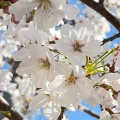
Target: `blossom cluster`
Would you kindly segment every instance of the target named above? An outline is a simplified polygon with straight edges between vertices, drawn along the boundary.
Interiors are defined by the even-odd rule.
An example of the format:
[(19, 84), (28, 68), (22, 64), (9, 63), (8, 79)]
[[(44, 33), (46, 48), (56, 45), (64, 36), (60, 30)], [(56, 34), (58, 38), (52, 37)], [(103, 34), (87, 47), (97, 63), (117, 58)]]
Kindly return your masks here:
[[(50, 120), (57, 120), (61, 112), (61, 108), (64, 107), (69, 110), (73, 111), (77, 110), (83, 99), (92, 106), (101, 105), (103, 110), (100, 116), (100, 120), (107, 120), (120, 119), (119, 111), (120, 109), (120, 75), (118, 74), (120, 66), (119, 63), (119, 46), (111, 50), (107, 47), (102, 45), (101, 39), (105, 38), (106, 32), (110, 31), (110, 24), (103, 18), (91, 9), (87, 7), (84, 11), (81, 11), (84, 15), (78, 18), (77, 16), (80, 12), (79, 8), (77, 6), (68, 4), (66, 0), (20, 0), (9, 6), (9, 14), (5, 14), (1, 9), (0, 29), (4, 29), (5, 31), (3, 35), (3, 41), (0, 45), (5, 47), (1, 47), (2, 54), (1, 55), (1, 60), (6, 57), (14, 60), (20, 63), (16, 71), (18, 75), (22, 76), (22, 80), (20, 80), (19, 85), (19, 92), (27, 98), (29, 98), (29, 108), (35, 110), (42, 108), (45, 116)], [(16, 90), (16, 87), (11, 87), (10, 78), (3, 78), (6, 76), (6, 72), (2, 72), (0, 76), (0, 90), (7, 90), (11, 93)], [(22, 97), (20, 100), (20, 95), (17, 90), (17, 97), (13, 95), (13, 101), (17, 102), (18, 98), (19, 99), (23, 105), (25, 102)], [(69, 22), (64, 24), (65, 18), (69, 21), (75, 20), (75, 24), (70, 26)], [(109, 68), (115, 63), (115, 67), (114, 71), (117, 73), (112, 73)], [(16, 106), (20, 105), (19, 102)], [(1, 66), (4, 64), (1, 62)]]

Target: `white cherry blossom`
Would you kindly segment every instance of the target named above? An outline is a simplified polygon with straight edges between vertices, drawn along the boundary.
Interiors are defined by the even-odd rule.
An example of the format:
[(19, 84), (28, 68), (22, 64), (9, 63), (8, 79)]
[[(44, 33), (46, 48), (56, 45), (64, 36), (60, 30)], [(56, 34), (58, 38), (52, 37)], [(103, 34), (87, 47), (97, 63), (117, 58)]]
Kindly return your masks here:
[(0, 74), (0, 90), (5, 91), (7, 91), (12, 85), (10, 82), (12, 78), (11, 77), (13, 76), (12, 73), (7, 70), (6, 71), (2, 71)]
[[(14, 14), (16, 18), (16, 20), (20, 20), (23, 16), (24, 15), (29, 12), (33, 10), (34, 9), (36, 9), (35, 13), (34, 20), (36, 24), (39, 29), (45, 29), (45, 30), (50, 28), (56, 26), (63, 17), (67, 17), (69, 19), (74, 19), (75, 16), (79, 13), (79, 9), (76, 7), (71, 5), (67, 5), (66, 2), (66, 0), (56, 0), (58, 1), (54, 0), (34, 0), (28, 1), (30, 0), (23, 1), (25, 0), (20, 0), (14, 4), (10, 7), (10, 13)], [(72, 14), (71, 12), (72, 9)]]
[(57, 103), (56, 102), (51, 94), (48, 93), (50, 92), (47, 92), (39, 91), (37, 96), (34, 97), (31, 101), (29, 105), (29, 108), (31, 108), (35, 110), (36, 110), (42, 107), (43, 108), (43, 112), (46, 117), (50, 120), (57, 120), (57, 119), (60, 114), (61, 110), (61, 106)]
[(100, 48), (100, 46), (101, 42), (96, 40), (94, 40), (94, 28), (92, 24), (88, 23), (84, 24), (78, 27), (74, 30), (71, 26), (67, 24), (67, 25), (62, 26), (61, 30), (61, 34), (62, 38), (56, 43), (56, 48), (63, 54), (68, 56), (68, 59), (71, 63), (79, 65), (85, 65), (86, 57), (87, 56), (94, 57), (100, 53), (101, 46)]
[(31, 80), (35, 86), (35, 87), (39, 88), (44, 85), (47, 81), (51, 81), (53, 80), (55, 76), (54, 74), (55, 70), (54, 72), (54, 67), (55, 61), (53, 55), (46, 46), (42, 46), (38, 44), (34, 44), (29, 47), (29, 51), (30, 57), (25, 59), (20, 63), (20, 67), (17, 70), (17, 72), (21, 75), (27, 74), (30, 75), (31, 79)]
[(30, 80), (31, 79), (27, 76), (24, 76), (24, 77), (20, 83), (19, 86), (19, 91), (22, 95), (29, 96), (33, 96), (35, 93), (35, 87)]
[(112, 73), (108, 73), (110, 74), (107, 74), (103, 77), (106, 77), (108, 81), (112, 87), (116, 92), (120, 91), (120, 86), (119, 88), (120, 84), (120, 75), (118, 74)]
[(105, 110), (104, 110), (103, 110), (100, 115), (100, 120), (119, 120), (120, 119), (120, 115), (116, 113), (114, 114), (109, 115), (111, 114), (107, 111)]
[(60, 104), (60, 105), (64, 106), (68, 108), (70, 107), (70, 104), (74, 103), (77, 98), (78, 94), (78, 93), (83, 97), (90, 96), (92, 89), (92, 85), (91, 81), (87, 78), (85, 77), (85, 73), (84, 69), (80, 68), (77, 66), (73, 66), (63, 62), (62, 62), (58, 64), (59, 66), (58, 70), (57, 71), (59, 74), (56, 76), (54, 81), (49, 84), (49, 88), (54, 94), (58, 100)]
[[(75, 111), (80, 108), (83, 99), (94, 108), (97, 105), (101, 105), (103, 110), (100, 115), (100, 120), (116, 120), (120, 119), (120, 70), (119, 72), (120, 64), (120, 53), (119, 46), (115, 45), (119, 49), (113, 49), (109, 53), (110, 44), (100, 45), (112, 27), (108, 21), (92, 9), (88, 7), (78, 0), (74, 1), (79, 8), (71, 4), (74, 4), (69, 0), (10, 0), (11, 2), (10, 6), (5, 4), (4, 8), (0, 10), (0, 69), (0, 97), (4, 95), (3, 91), (8, 91), (11, 95), (11, 99), (13, 103), (13, 107), (24, 117), (22, 113), (26, 114), (25, 108), (27, 108), (29, 103), (29, 107), (36, 111), (37, 109), (41, 109), (42, 114), (46, 116), (48, 120), (57, 120), (64, 108), (68, 110)], [(109, 14), (113, 13), (116, 18), (120, 19), (120, 0), (93, 0), (95, 1), (97, 6), (101, 1), (107, 9)], [(2, 70), (6, 69), (6, 65), (14, 73)], [(0, 3), (0, 8), (4, 6), (1, 3), (8, 1), (9, 0), (3, 0)], [(18, 79), (21, 81), (18, 88)], [(110, 67), (109, 72), (105, 70)], [(79, 9), (81, 9), (79, 16), (78, 17)], [(17, 69), (15, 72), (18, 62), (19, 64)], [(84, 110), (82, 106), (80, 110), (85, 111)], [(67, 116), (62, 118), (67, 120)], [(101, 46), (105, 48), (101, 50)], [(11, 83), (15, 80), (16, 83)], [(116, 37), (117, 34), (111, 38)], [(101, 70), (101, 73), (97, 72)], [(66, 114), (65, 111), (63, 117)]]
[(94, 80), (92, 80), (94, 85), (107, 85), (111, 87), (111, 89), (115, 90), (116, 92), (120, 91), (119, 84), (120, 86), (120, 75), (118, 74), (113, 73), (110, 73), (106, 74), (103, 76), (99, 78), (98, 77), (93, 79)]
[(96, 100), (94, 101), (98, 104), (101, 104), (103, 108), (109, 108), (116, 107), (118, 105), (116, 100), (113, 98), (113, 94), (111, 90), (107, 90), (103, 88), (97, 88), (99, 89), (95, 89), (92, 93), (92, 97)]
[[(30, 55), (28, 51), (28, 48), (32, 45), (37, 44), (42, 45), (43, 41), (43, 40), (42, 36), (40, 32), (34, 25), (34, 23), (30, 22), (32, 23), (29, 23), (27, 28), (23, 28), (19, 30), (19, 37), (18, 41), (20, 42), (23, 47), (14, 55), (13, 56), (14, 60), (17, 61), (21, 61), (25, 58), (29, 57)], [(23, 54), (24, 52), (24, 56)]]

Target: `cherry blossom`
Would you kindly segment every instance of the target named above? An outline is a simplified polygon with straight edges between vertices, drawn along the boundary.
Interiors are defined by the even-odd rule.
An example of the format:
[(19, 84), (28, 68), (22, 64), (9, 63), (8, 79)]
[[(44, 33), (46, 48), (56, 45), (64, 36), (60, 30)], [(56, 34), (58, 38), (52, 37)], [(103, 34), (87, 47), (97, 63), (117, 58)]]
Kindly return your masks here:
[(79, 65), (85, 65), (86, 57), (87, 56), (94, 57), (100, 53), (100, 49), (101, 49), (100, 45), (101, 43), (100, 41), (94, 40), (94, 28), (92, 24), (88, 23), (87, 23), (85, 24), (84, 24), (78, 27), (75, 30), (69, 25), (68, 24), (63, 26), (61, 29), (61, 34), (62, 38), (56, 43), (57, 49), (62, 53), (68, 56), (68, 59), (71, 63)]
[(21, 94), (28, 96), (33, 96), (35, 93), (35, 87), (31, 82), (29, 77), (27, 76), (25, 76), (22, 80), (19, 85), (19, 90)]
[(35, 85), (36, 88), (41, 88), (41, 86), (45, 85), (47, 81), (52, 81), (54, 78), (55, 77), (54, 72), (54, 67), (55, 61), (53, 55), (46, 46), (42, 46), (39, 44), (35, 44), (30, 46), (28, 51), (29, 51), (30, 56), (22, 61), (20, 64), (20, 66), (17, 70), (18, 73), (22, 75), (26, 74), (30, 75), (31, 79), (31, 80)]
[[(54, 97), (49, 94), (49, 92), (45, 92), (39, 91), (38, 95), (34, 97), (31, 101), (29, 105), (29, 108), (33, 108), (35, 110), (39, 109), (41, 106), (43, 108), (43, 112), (46, 116), (47, 118), (48, 116), (49, 120), (57, 119), (59, 115), (61, 110), (61, 106), (56, 102), (54, 101)], [(33, 104), (36, 103), (38, 104)]]
[(105, 111), (102, 111), (100, 116), (100, 120), (119, 120), (120, 119), (120, 115), (118, 114), (116, 114), (110, 115), (109, 112), (108, 112), (104, 110)]
[[(72, 104), (77, 99), (78, 93), (83, 97), (90, 96), (92, 89), (92, 85), (91, 81), (87, 78), (85, 76), (85, 71), (81, 68), (80, 68), (77, 66), (73, 66), (66, 63), (59, 63), (61, 67), (61, 70), (59, 67), (59, 74), (56, 76), (54, 81), (49, 84), (49, 86), (50, 90), (54, 90), (54, 94), (58, 97), (59, 102), (61, 105), (66, 107), (69, 108), (70, 104)], [(66, 99), (67, 101), (63, 100)], [(84, 92), (83, 90), (84, 88)]]
[[(20, 20), (23, 16), (24, 15), (29, 12), (33, 10), (35, 9), (33, 8), (37, 8), (35, 13), (34, 20), (34, 21), (39, 29), (45, 29), (45, 30), (57, 25), (59, 22), (63, 17), (68, 17), (66, 18), (71, 19), (75, 18), (75, 16), (79, 13), (79, 9), (77, 7), (69, 5), (66, 4), (66, 0), (59, 1), (53, 0), (36, 0), (32, 1), (26, 0), (28, 1), (20, 0), (19, 1), (15, 3), (11, 6), (9, 10), (10, 12), (11, 13), (15, 15), (16, 19), (16, 20)], [(72, 15), (71, 12), (71, 8), (72, 10)]]
[[(84, 106), (82, 105), (82, 100), (86, 101), (90, 106), (94, 107), (100, 105), (102, 109), (100, 115), (95, 115), (101, 120), (116, 120), (120, 119), (120, 79), (119, 70), (120, 66), (119, 61), (119, 44), (111, 46), (113, 39), (120, 37), (119, 33), (120, 29), (118, 25), (120, 25), (119, 21), (120, 13), (120, 0), (90, 0), (91, 4), (84, 5), (84, 0), (78, 1), (75, 6), (71, 1), (67, 0), (3, 0), (0, 11), (0, 83), (0, 97), (5, 97), (4, 96), (4, 91), (7, 91), (11, 95), (10, 99), (13, 107), (16, 110), (26, 119), (26, 115), (32, 116), (27, 119), (31, 119), (36, 113), (45, 115), (48, 120), (55, 120), (60, 119), (66, 120), (68, 119), (65, 112), (66, 110), (75, 111), (79, 109), (86, 113)], [(118, 30), (116, 35), (107, 39), (107, 34), (112, 28), (111, 24)], [(1, 98), (0, 99), (0, 113), (4, 114), (7, 118), (9, 113), (5, 111), (1, 111)], [(3, 69), (8, 69), (11, 71), (7, 71)], [(95, 3), (97, 6), (92, 7)], [(93, 112), (90, 110), (89, 114)], [(103, 8), (103, 11), (100, 9)]]
[(10, 83), (12, 75), (12, 73), (8, 71), (4, 71), (0, 73), (0, 90), (5, 91), (7, 91), (12, 85)]

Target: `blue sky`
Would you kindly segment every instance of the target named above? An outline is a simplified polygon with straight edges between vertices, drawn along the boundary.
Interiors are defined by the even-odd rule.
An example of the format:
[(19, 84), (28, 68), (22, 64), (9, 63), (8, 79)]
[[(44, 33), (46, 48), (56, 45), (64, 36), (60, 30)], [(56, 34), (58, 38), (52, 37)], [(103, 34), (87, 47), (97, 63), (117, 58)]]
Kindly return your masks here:
[[(96, 118), (92, 117), (88, 114), (79, 110), (78, 110), (74, 112), (71, 111), (67, 111), (67, 115), (69, 119), (70, 120), (98, 120)], [(94, 108), (89, 105), (84, 101), (83, 100), (82, 104), (87, 107), (92, 111), (96, 112), (96, 113), (100, 114), (101, 110), (100, 106), (98, 105), (95, 107)]]

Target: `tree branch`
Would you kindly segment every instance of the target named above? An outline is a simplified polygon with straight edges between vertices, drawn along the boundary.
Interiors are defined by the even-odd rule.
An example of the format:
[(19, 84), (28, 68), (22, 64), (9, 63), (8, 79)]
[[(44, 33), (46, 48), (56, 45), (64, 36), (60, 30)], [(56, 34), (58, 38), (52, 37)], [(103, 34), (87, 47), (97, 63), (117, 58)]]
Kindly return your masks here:
[(79, 109), (84, 112), (90, 115), (91, 116), (96, 118), (99, 119), (100, 117), (98, 114), (90, 110), (86, 107), (81, 105), (79, 105), (78, 108)]
[[(82, 2), (93, 9), (98, 13), (107, 19), (120, 33), (120, 21), (114, 16), (105, 8), (103, 4), (97, 3), (95, 1), (91, 0), (81, 0), (81, 2)], [(101, 1), (102, 1), (103, 0), (101, 0)]]
[(113, 36), (109, 38), (103, 40), (102, 43), (103, 41), (102, 45), (103, 45), (108, 42), (110, 41), (114, 41), (113, 40), (120, 37), (120, 33), (118, 33)]
[(0, 97), (0, 111), (8, 112), (8, 110), (11, 115), (9, 116), (6, 114), (4, 114), (5, 116), (6, 117), (10, 120), (24, 120), (22, 116), (10, 106), (9, 105), (5, 99), (1, 96)]
[(99, 0), (99, 3), (102, 4), (104, 3), (104, 0)]
[(57, 120), (62, 120), (64, 114), (66, 110), (66, 108), (65, 107), (61, 107), (61, 112)]
[[(82, 105), (80, 105), (79, 104), (78, 109), (90, 115), (91, 116), (96, 118), (99, 119), (100, 117), (98, 114), (90, 110), (86, 107)], [(62, 120), (64, 114), (66, 110), (66, 108), (65, 107), (61, 107), (61, 112), (57, 120)]]

